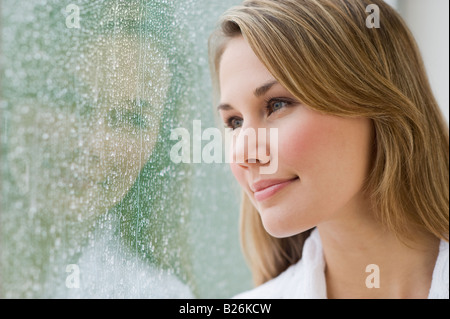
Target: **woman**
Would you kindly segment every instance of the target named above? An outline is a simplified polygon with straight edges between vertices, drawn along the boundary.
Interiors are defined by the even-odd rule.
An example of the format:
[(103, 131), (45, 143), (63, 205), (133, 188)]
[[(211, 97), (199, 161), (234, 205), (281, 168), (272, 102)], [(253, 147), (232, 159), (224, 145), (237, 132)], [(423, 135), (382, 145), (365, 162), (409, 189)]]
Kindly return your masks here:
[(117, 3), (84, 0), (76, 2), (82, 12), (81, 30), (66, 28), (64, 14), (67, 4), (54, 2), (45, 3), (18, 1), (3, 5), (0, 19), (8, 28), (8, 36), (1, 39), (1, 45), (8, 49), (4, 51), (5, 79), (0, 86), (7, 108), (1, 111), (2, 144), (0, 178), (1, 191), (0, 212), (0, 298), (192, 298), (195, 280), (186, 225), (189, 199), (185, 194), (190, 186), (187, 168), (172, 164), (167, 149), (171, 126), (182, 122), (180, 109), (188, 109), (188, 88), (182, 77), (172, 77), (176, 73), (193, 74), (194, 66), (185, 61), (194, 54), (185, 48), (185, 30), (176, 24), (178, 5), (154, 0), (148, 7), (136, 0)]
[[(249, 130), (262, 128), (278, 130), (277, 147), (261, 139), (254, 146), (237, 142), (232, 155), (245, 160), (232, 162), (231, 169), (243, 190), (241, 226), (243, 248), (258, 288), (236, 296), (242, 298), (448, 298), (449, 137), (447, 125), (433, 96), (416, 43), (401, 17), (382, 0), (280, 0), (248, 0), (224, 14), (219, 28), (210, 38), (210, 54), (213, 76), (220, 99), (219, 113), (235, 137)], [(369, 16), (365, 8), (374, 3), (380, 10), (381, 28), (370, 28), (366, 22)], [(265, 175), (260, 171), (276, 160), (278, 169), (275, 174)], [(271, 156), (259, 156), (261, 149)]]

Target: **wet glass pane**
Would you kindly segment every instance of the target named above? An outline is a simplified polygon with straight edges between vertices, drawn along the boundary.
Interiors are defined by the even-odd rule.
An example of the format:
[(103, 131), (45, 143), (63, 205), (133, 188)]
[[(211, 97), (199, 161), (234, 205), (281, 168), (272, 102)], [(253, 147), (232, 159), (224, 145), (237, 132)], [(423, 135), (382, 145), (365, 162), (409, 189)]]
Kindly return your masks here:
[(214, 119), (207, 55), (207, 39), (221, 13), (241, 1), (171, 0), (82, 0), (70, 2), (51, 0), (2, 0), (1, 5), (1, 68), (0, 101), (1, 121), (0, 294), (1, 298), (128, 298), (216, 298), (229, 297), (250, 287), (250, 276), (241, 255), (238, 239), (239, 192), (226, 164), (178, 164), (171, 161), (169, 153), (175, 142), (169, 138), (174, 128), (185, 128), (192, 133), (194, 120), (200, 120), (203, 129), (218, 126)]

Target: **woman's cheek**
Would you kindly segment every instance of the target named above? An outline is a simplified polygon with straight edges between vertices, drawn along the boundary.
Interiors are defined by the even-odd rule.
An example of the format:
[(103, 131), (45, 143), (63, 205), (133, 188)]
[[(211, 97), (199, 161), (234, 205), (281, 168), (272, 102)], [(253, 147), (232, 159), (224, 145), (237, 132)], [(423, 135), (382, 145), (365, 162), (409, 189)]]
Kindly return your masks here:
[(279, 166), (286, 169), (290, 168), (299, 174), (306, 172), (316, 166), (321, 155), (320, 149), (321, 149), (324, 143), (322, 137), (325, 133), (321, 128), (320, 123), (305, 118), (301, 120), (296, 119), (295, 123), (286, 123), (286, 125), (281, 126), (279, 130), (279, 141), (278, 152)]

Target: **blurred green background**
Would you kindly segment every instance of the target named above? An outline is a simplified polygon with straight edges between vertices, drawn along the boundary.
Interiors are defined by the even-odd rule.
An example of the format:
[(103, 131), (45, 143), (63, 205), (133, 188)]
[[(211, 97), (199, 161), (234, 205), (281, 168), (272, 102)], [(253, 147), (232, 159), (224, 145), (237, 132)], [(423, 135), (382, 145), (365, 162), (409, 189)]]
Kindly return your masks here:
[[(168, 156), (175, 141), (170, 140), (170, 131), (181, 126), (191, 131), (193, 120), (202, 120), (202, 128), (216, 127), (208, 66), (207, 40), (218, 18), (227, 8), (240, 2), (236, 0), (215, 1), (201, 0), (100, 1), (2, 0), (0, 22), (1, 78), (0, 86), (1, 136), (0, 298), (227, 298), (251, 287), (251, 279), (240, 250), (238, 234), (238, 221), (240, 193), (226, 164), (173, 164)], [(75, 271), (67, 265), (76, 265)], [(70, 281), (75, 275), (79, 281)]]

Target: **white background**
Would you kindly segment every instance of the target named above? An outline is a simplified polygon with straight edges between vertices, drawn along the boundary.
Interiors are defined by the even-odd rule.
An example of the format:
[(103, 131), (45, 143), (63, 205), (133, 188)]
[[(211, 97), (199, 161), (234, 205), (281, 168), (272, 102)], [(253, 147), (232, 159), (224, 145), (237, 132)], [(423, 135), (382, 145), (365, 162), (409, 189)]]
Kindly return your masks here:
[(417, 41), (421, 51), (432, 87), (435, 95), (448, 123), (449, 119), (449, 0), (387, 0), (385, 1), (397, 8), (400, 13), (406, 21), (413, 33)]

